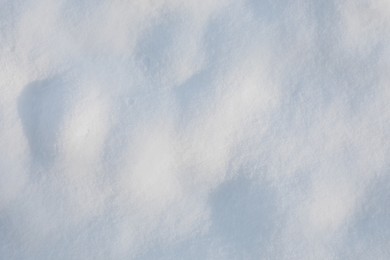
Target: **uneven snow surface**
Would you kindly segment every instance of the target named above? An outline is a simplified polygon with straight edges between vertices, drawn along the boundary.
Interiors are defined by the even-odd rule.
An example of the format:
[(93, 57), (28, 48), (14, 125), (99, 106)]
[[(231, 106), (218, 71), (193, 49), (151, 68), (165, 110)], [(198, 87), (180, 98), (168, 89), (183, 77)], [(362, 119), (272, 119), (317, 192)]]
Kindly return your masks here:
[(390, 0), (49, 0), (0, 0), (0, 260), (81, 259), (298, 259), (390, 259)]

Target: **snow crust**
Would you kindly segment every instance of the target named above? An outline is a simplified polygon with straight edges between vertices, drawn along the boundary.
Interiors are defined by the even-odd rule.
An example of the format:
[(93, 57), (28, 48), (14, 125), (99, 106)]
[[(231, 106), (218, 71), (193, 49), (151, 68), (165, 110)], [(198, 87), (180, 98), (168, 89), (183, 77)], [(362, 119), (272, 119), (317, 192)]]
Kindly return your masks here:
[(0, 0), (0, 259), (390, 259), (390, 2), (386, 0), (150, 0), (133, 1), (115, 0)]

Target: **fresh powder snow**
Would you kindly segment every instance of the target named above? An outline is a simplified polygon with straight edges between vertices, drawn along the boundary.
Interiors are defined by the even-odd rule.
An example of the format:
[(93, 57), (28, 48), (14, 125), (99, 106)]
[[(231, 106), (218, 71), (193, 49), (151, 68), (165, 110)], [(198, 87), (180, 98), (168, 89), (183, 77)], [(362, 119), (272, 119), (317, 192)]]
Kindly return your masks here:
[(185, 260), (218, 259), (273, 259), (277, 260), (338, 259), (390, 260), (390, 0), (65, 0), (0, 0), (0, 260), (38, 260), (181, 259)]

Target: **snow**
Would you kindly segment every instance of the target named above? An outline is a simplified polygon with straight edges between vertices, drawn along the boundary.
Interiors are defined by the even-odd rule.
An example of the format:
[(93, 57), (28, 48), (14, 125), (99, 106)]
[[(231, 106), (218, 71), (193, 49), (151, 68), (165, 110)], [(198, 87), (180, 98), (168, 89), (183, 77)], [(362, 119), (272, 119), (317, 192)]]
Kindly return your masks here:
[(386, 0), (204, 0), (144, 0), (140, 1), (106, 0), (0, 0), (0, 259), (390, 259), (390, 2)]

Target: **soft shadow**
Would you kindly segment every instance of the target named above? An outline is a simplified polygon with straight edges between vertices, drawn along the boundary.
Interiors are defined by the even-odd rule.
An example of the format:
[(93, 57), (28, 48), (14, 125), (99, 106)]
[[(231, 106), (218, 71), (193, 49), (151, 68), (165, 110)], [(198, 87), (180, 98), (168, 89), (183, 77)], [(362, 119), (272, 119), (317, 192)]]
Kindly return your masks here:
[(212, 219), (212, 232), (217, 234), (235, 253), (239, 257), (244, 257), (247, 259), (258, 259), (271, 244), (271, 237), (275, 229), (276, 223), (276, 203), (275, 193), (269, 185), (265, 184), (259, 184), (247, 177), (241, 175), (229, 181), (220, 186), (211, 197)]
[(30, 150), (30, 155), (33, 160), (33, 163), (37, 163), (41, 166), (47, 167), (51, 165), (56, 158), (59, 133), (66, 109), (65, 103), (66, 99), (66, 88), (60, 78), (54, 78), (46, 79), (31, 82), (25, 87), (18, 100), (18, 112), (22, 122), (24, 133), (27, 139)]

